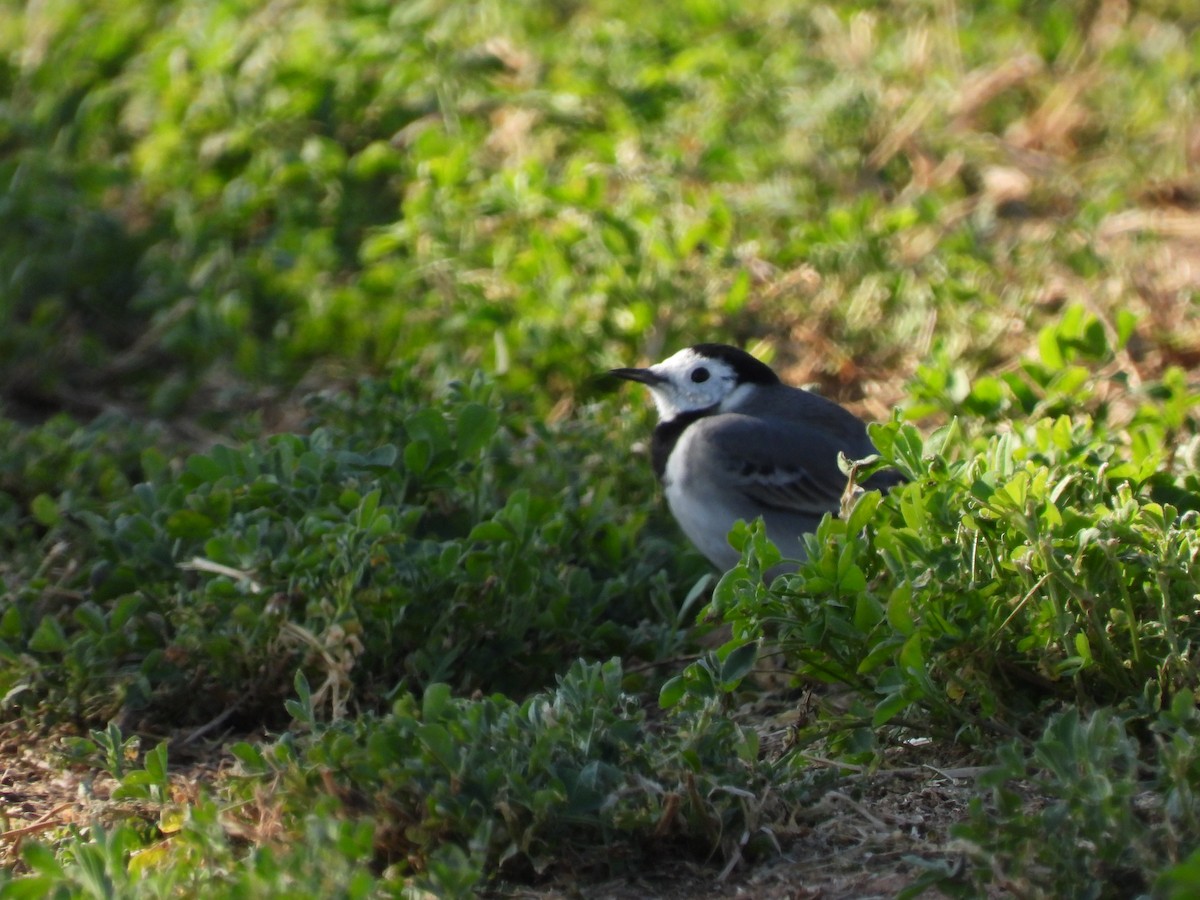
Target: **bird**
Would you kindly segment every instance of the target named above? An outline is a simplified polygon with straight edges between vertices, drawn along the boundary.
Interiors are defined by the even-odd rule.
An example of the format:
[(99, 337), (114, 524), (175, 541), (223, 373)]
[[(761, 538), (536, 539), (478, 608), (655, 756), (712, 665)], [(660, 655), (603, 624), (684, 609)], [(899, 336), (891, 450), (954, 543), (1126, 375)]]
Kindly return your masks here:
[[(842, 406), (817, 394), (785, 384), (769, 366), (742, 349), (721, 343), (699, 343), (646, 368), (614, 368), (607, 374), (645, 385), (650, 391), (659, 417), (651, 441), (651, 461), (672, 514), (689, 540), (716, 567), (725, 572), (739, 563), (741, 556), (726, 539), (735, 521), (762, 518), (767, 536), (793, 564), (779, 564), (766, 573), (768, 579), (792, 569), (806, 557), (800, 537), (815, 530), (826, 513), (838, 514), (848, 479), (838, 465), (839, 452), (856, 461), (877, 454), (863, 422)], [(886, 490), (906, 480), (895, 470), (879, 470), (862, 484), (864, 488)]]

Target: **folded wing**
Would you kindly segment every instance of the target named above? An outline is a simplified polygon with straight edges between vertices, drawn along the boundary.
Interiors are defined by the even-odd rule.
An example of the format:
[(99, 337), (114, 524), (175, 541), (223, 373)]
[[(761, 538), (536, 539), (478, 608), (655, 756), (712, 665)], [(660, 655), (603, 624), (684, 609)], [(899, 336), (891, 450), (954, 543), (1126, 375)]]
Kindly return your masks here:
[[(848, 478), (837, 465), (839, 450), (854, 458), (867, 457), (875, 452), (864, 430), (848, 442), (845, 433), (832, 438), (827, 430), (795, 422), (771, 421), (740, 414), (723, 414), (696, 423), (692, 427), (700, 430), (695, 439), (708, 445), (707, 458), (721, 469), (715, 480), (751, 501), (767, 508), (798, 515), (819, 517), (826, 512), (837, 512)], [(869, 487), (890, 488), (893, 479), (881, 479), (879, 484), (869, 483)]]

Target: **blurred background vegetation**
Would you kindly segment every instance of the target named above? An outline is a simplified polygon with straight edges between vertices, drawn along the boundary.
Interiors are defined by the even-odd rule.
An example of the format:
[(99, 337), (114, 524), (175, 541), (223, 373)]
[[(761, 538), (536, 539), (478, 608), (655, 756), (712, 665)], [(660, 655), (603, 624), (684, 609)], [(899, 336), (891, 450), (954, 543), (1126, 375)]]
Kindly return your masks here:
[(113, 403), (159, 417), (188, 413), (210, 425), (249, 408), (286, 417), (281, 395), (399, 366), (443, 380), (482, 366), (542, 414), (577, 395), (586, 376), (609, 363), (651, 357), (706, 335), (766, 346), (799, 377), (853, 398), (879, 391), (882, 409), (930, 357), (967, 379), (1002, 365), (1066, 302), (1139, 313), (1145, 324), (1139, 347), (1188, 364), (1196, 351), (1190, 313), (1196, 131), (1195, 48), (1183, 10), (1111, 2), (833, 6), (694, 0), (667, 15), (622, 3), (186, 3), (8, 6), (3, 15), (2, 220), (3, 387), (10, 414), (39, 417), (61, 409), (91, 415)]

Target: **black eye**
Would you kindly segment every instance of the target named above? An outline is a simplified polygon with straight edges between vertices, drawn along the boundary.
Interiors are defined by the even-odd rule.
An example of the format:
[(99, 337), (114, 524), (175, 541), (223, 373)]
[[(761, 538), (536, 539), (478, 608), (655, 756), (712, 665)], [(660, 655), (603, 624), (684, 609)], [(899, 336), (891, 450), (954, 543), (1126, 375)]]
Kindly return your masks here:
[(692, 371), (690, 377), (693, 382), (698, 383), (702, 383), (706, 381), (710, 378), (710, 373), (708, 369), (703, 367), (699, 367)]

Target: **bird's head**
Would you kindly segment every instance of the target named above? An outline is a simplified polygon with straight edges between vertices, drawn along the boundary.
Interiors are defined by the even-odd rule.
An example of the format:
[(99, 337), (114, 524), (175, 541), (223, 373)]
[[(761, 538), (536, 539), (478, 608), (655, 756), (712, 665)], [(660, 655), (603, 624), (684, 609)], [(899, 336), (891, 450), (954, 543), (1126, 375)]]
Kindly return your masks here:
[(752, 386), (777, 384), (780, 380), (769, 367), (744, 351), (728, 345), (705, 343), (682, 350), (662, 362), (647, 368), (620, 368), (611, 370), (609, 375), (642, 383), (650, 389), (661, 421), (669, 421), (682, 414), (735, 406), (737, 397)]

